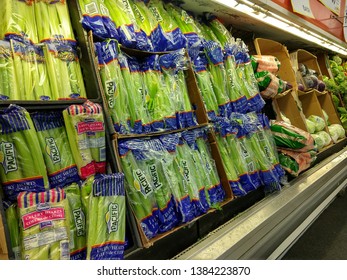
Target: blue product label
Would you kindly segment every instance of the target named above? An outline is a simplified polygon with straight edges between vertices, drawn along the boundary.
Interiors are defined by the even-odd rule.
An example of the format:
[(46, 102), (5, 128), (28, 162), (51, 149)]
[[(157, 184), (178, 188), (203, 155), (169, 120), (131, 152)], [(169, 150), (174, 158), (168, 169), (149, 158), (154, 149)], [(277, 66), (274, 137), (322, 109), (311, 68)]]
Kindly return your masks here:
[(275, 172), (277, 173), (277, 177), (279, 181), (285, 174), (285, 172), (281, 165), (279, 163), (274, 166), (275, 170)]
[(251, 97), (247, 100), (248, 106), (248, 112), (257, 112), (261, 111), (265, 104), (263, 99), (262, 98), (260, 94), (257, 94)]
[(152, 43), (149, 38), (143, 30), (139, 30), (135, 32), (136, 40), (136, 48), (143, 51), (147, 51), (152, 52), (154, 49)]
[(216, 121), (216, 113), (213, 111), (209, 111), (207, 112), (208, 118), (209, 120), (213, 122), (215, 119)]
[(224, 189), (223, 189), (221, 184), (217, 184), (217, 185), (212, 186), (208, 189), (208, 193), (211, 205), (213, 205), (222, 202), (225, 198), (225, 193)]
[(229, 180), (229, 184), (234, 195), (237, 196), (243, 196), (247, 194), (248, 193), (244, 190), (239, 182), (240, 181), (233, 181)]
[(136, 120), (138, 121), (135, 121), (133, 126), (132, 126), (130, 121), (128, 121), (128, 127), (130, 128), (130, 132), (136, 134), (142, 134), (143, 132), (143, 125), (141, 120)]
[(182, 48), (186, 48), (187, 46), (187, 40), (185, 36), (183, 34), (181, 30), (182, 29), (177, 28), (167, 33), (166, 34), (166, 35), (168, 39), (167, 49), (165, 50), (170, 51), (177, 50)]
[(195, 209), (195, 216), (199, 216), (207, 212), (209, 208), (210, 208), (206, 197), (205, 188), (201, 188), (199, 191), (199, 200), (193, 200)]
[(190, 127), (198, 125), (198, 124), (195, 112), (193, 111), (188, 111), (190, 112), (185, 112), (183, 113), (185, 116), (187, 127)]
[(133, 25), (122, 25), (117, 28), (118, 33), (119, 37), (119, 42), (124, 46), (128, 48), (131, 48), (136, 49), (137, 44), (136, 39), (137, 39), (136, 36)]
[(231, 111), (237, 113), (242, 113), (242, 114), (246, 113), (248, 109), (247, 106), (247, 101), (248, 103), (246, 96), (243, 96), (238, 99), (234, 100), (232, 100), (230, 104), (231, 104)]
[(189, 196), (188, 195), (186, 196), (177, 202), (178, 213), (179, 221), (182, 223), (186, 223), (194, 219), (195, 218), (194, 207), (192, 202), (191, 201)]
[(202, 41), (199, 36), (195, 33), (193, 32), (189, 32), (191, 33), (185, 33), (184, 35), (187, 41), (188, 47), (195, 45), (195, 46), (199, 44), (203, 45), (202, 44)]
[(106, 244), (102, 244), (97, 246), (93, 246), (91, 250), (90, 257), (91, 260), (120, 260), (124, 259), (124, 242), (107, 242)]
[(181, 129), (182, 128), (186, 128), (187, 126), (186, 122), (186, 118), (184, 114), (184, 112), (176, 112), (177, 128)]
[(177, 212), (175, 211), (175, 207), (174, 202), (172, 197), (165, 208), (164, 209), (160, 209), (159, 214), (159, 232), (166, 232), (170, 230), (175, 227), (178, 223)]
[(149, 124), (143, 124), (142, 127), (142, 133), (144, 133), (144, 134), (152, 132), (152, 125), (148, 123)]
[(2, 94), (0, 94), (0, 100), (6, 100), (10, 99), (10, 97)]
[(166, 51), (168, 48), (169, 38), (160, 25), (156, 25), (158, 26), (151, 32), (150, 38), (155, 52), (159, 52)]
[(229, 117), (227, 116), (231, 114), (228, 114), (228, 111), (231, 111), (227, 108), (229, 107), (228, 105), (229, 103), (225, 104), (223, 104), (218, 106), (219, 110), (219, 116), (224, 117)]
[(240, 185), (241, 183), (242, 187), (245, 191), (247, 193), (256, 189), (258, 186), (255, 185), (252, 180), (249, 174), (243, 174), (239, 176), (240, 180)]
[(260, 178), (264, 186), (267, 186), (278, 182), (278, 180), (272, 171), (273, 170), (261, 170), (260, 173)]
[(164, 119), (165, 123), (165, 129), (168, 130), (175, 130), (179, 127), (177, 127), (177, 123), (176, 116), (170, 116), (172, 117), (167, 117)]
[(70, 253), (70, 260), (86, 260), (86, 248), (84, 248), (77, 251), (73, 252)]
[(141, 227), (143, 231), (143, 232), (148, 239), (152, 239), (153, 238), (158, 234), (159, 228), (158, 214), (158, 210), (155, 211), (151, 213), (153, 214), (141, 220)]
[(26, 180), (24, 179), (13, 182), (3, 183), (3, 189), (6, 196), (10, 201), (16, 201), (17, 197), (17, 195), (21, 192), (41, 192), (45, 191), (44, 181), (42, 177)]
[(58, 171), (52, 174), (49, 174), (48, 177), (50, 184), (50, 188), (54, 188), (58, 187), (62, 188), (75, 182), (79, 182), (80, 178), (78, 174), (78, 170), (76, 166), (74, 165)]
[(110, 38), (114, 39), (119, 40), (119, 36), (118, 34), (117, 27), (116, 27), (114, 22), (108, 17), (102, 17), (103, 22), (106, 30), (107, 30), (108, 38)]
[(87, 15), (83, 15), (82, 24), (83, 28), (87, 31), (92, 31), (94, 35), (100, 38), (104, 39), (108, 38), (108, 32), (105, 27), (104, 24), (102, 17), (97, 15), (92, 17)]
[(151, 130), (154, 132), (163, 131), (164, 129), (164, 121), (153, 121), (151, 124)]

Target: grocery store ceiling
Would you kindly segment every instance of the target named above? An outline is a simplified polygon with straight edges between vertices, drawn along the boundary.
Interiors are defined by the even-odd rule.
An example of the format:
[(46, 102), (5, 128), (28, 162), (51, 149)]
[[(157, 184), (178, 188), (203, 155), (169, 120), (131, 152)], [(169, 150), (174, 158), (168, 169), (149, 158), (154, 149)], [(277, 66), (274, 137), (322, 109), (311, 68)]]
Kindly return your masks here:
[(192, 11), (194, 14), (199, 15), (208, 12), (212, 13), (219, 17), (227, 27), (228, 27), (235, 38), (240, 38), (244, 40), (250, 48), (250, 52), (252, 53), (252, 43), (255, 38), (264, 38), (273, 40), (282, 43), (287, 47), (290, 52), (300, 48), (305, 49), (313, 53), (321, 51), (324, 52), (329, 52), (329, 50), (291, 34), (260, 21), (255, 18), (236, 10), (231, 9), (213, 1), (205, 0), (191, 0), (185, 2), (182, 6), (185, 10)]

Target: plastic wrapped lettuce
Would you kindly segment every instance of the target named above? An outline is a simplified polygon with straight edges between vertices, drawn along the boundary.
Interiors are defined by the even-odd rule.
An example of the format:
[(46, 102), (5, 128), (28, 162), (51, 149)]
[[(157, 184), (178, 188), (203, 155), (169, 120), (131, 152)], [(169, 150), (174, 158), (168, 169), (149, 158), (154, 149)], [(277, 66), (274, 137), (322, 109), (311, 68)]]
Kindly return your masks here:
[(318, 150), (321, 150), (325, 145), (324, 139), (318, 134), (311, 134), (313, 138)]
[(314, 132), (315, 134), (316, 127), (315, 123), (309, 119), (305, 119), (306, 125), (309, 133), (313, 134)]
[(315, 127), (315, 132), (317, 132), (321, 131), (325, 128), (326, 124), (324, 119), (322, 117), (315, 115), (310, 115), (308, 118), (308, 120), (312, 121), (314, 123)]
[(345, 137), (345, 131), (342, 125), (338, 124), (333, 124), (329, 126), (328, 125), (329, 132), (334, 142), (338, 141), (337, 140)]
[(331, 138), (329, 134), (325, 131), (320, 131), (315, 134), (319, 135), (324, 141), (324, 146), (326, 146), (330, 144), (331, 140)]
[(289, 124), (291, 124), (291, 122), (289, 118), (287, 117), (286, 116), (283, 112), (280, 112), (281, 119), (285, 122)]
[(281, 63), (280, 61), (277, 57), (270, 55), (251, 55), (251, 60), (254, 72), (259, 72), (266, 71), (271, 73), (275, 75), (277, 74), (280, 68)]

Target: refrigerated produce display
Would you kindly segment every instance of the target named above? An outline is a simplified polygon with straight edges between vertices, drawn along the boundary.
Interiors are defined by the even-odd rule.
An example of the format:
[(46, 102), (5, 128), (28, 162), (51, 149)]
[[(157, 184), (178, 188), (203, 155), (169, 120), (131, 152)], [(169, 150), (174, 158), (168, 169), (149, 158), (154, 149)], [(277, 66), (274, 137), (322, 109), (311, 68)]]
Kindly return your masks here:
[[(346, 112), (347, 54), (342, 34), (329, 33), (326, 28), (292, 10), (290, 1), (245, 1), (199, 0), (187, 1), (143, 0), (8, 0), (0, 13), (0, 197), (0, 259), (46, 260), (201, 259), (280, 259), (347, 184)], [(280, 29), (280, 22), (289, 29), (299, 25), (308, 35), (321, 41), (329, 41), (334, 48)]]

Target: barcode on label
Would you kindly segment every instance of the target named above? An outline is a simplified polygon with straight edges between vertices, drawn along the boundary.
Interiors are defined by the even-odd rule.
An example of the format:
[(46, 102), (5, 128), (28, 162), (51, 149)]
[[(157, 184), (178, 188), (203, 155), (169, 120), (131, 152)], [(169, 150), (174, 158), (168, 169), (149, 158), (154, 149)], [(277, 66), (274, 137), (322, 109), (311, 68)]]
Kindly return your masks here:
[(64, 241), (60, 241), (60, 246), (61, 252), (60, 250), (61, 256), (61, 260), (69, 260), (70, 258), (69, 241), (63, 240)]
[(100, 161), (106, 161), (106, 149), (107, 148), (104, 147), (100, 148)]
[(87, 14), (92, 15), (96, 14), (98, 13), (98, 9), (96, 3), (92, 2), (93, 3), (90, 3), (86, 5), (85, 6), (85, 10)]

